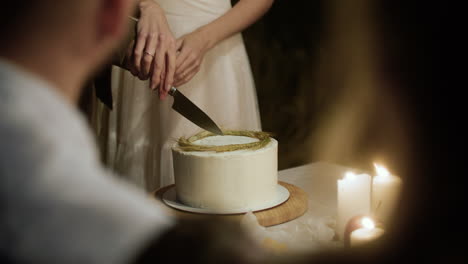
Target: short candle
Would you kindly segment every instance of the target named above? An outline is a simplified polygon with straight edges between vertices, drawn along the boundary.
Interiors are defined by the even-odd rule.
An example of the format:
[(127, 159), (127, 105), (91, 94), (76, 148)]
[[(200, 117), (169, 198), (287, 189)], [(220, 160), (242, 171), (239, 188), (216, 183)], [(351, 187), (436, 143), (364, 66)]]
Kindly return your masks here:
[(351, 233), (350, 240), (351, 247), (353, 247), (365, 244), (370, 242), (376, 239), (382, 235), (384, 234), (384, 230), (381, 228), (375, 227), (375, 224), (373, 220), (367, 217), (363, 218), (361, 223), (363, 227), (355, 230)]

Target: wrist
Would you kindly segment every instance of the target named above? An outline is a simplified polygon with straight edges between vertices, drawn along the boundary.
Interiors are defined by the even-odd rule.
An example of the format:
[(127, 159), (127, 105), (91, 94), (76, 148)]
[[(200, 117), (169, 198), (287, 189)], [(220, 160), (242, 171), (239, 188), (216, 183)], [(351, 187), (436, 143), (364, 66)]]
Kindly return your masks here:
[(215, 46), (218, 42), (215, 32), (214, 32), (208, 27), (204, 26), (196, 30), (196, 32), (205, 43), (204, 44), (206, 50), (209, 50)]
[(138, 3), (137, 8), (139, 12), (140, 15), (145, 13), (145, 12), (150, 10), (163, 13), (162, 10), (158, 4), (153, 0), (140, 0)]

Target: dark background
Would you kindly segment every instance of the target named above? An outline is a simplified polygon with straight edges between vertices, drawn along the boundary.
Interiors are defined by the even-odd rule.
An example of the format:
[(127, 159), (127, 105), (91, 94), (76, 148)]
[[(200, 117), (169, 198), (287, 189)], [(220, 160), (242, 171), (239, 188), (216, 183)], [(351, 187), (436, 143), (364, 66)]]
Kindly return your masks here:
[(315, 91), (316, 79), (314, 74), (317, 70), (319, 54), (323, 39), (324, 23), (322, 1), (313, 0), (309, 1), (275, 1), (271, 9), (262, 19), (247, 30), (243, 34), (250, 60), (257, 91), (263, 130), (274, 133), (275, 137), (279, 142), (279, 169), (300, 165), (313, 160), (308, 154), (307, 145), (303, 144), (313, 131), (315, 123), (321, 113), (321, 108), (332, 99), (331, 95), (325, 95), (310, 104), (310, 99)]
[[(380, 263), (466, 263), (466, 218), (462, 217), (461, 208), (466, 206), (464, 186), (465, 171), (462, 167), (466, 162), (466, 141), (465, 81), (459, 82), (458, 65), (449, 59), (461, 62), (465, 61), (460, 57), (466, 48), (459, 46), (457, 39), (463, 36), (466, 29), (458, 29), (459, 24), (446, 17), (461, 18), (455, 14), (458, 7), (446, 5), (439, 1), (418, 1), (388, 0), (372, 1), (372, 18), (367, 22), (374, 37), (371, 45), (376, 49), (371, 53), (373, 74), (379, 103), (369, 106), (363, 114), (371, 116), (362, 125), (362, 132), (350, 151), (343, 145), (342, 152), (348, 151), (348, 155), (324, 158), (310, 151), (318, 142), (314, 136), (326, 120), (331, 116), (329, 111), (344, 88), (321, 81), (323, 75), (324, 54), (339, 50), (331, 48), (330, 14), (326, 3), (331, 1), (287, 1), (277, 0), (268, 14), (243, 34), (250, 58), (258, 94), (263, 130), (274, 132), (280, 144), (279, 155), (280, 169), (307, 163), (325, 160), (355, 168), (370, 170), (373, 161), (380, 157), (391, 171), (405, 178), (405, 188), (399, 213), (402, 228), (393, 234), (395, 245), (388, 253), (387, 258), (378, 259)], [(351, 40), (357, 27), (352, 27), (353, 19), (358, 20), (361, 16), (355, 13), (349, 20), (341, 20), (343, 29), (341, 33)], [(359, 9), (344, 9), (341, 13), (344, 17)], [(329, 79), (340, 79), (343, 72), (336, 71)], [(340, 4), (351, 3), (356, 4), (364, 1), (333, 1)], [(341, 40), (342, 45), (352, 45), (344, 36)], [(346, 63), (349, 57), (343, 56), (341, 63)], [(392, 125), (383, 126), (386, 121)]]
[[(246, 46), (249, 56), (257, 90), (263, 130), (274, 133), (275, 137), (279, 142), (279, 170), (312, 162), (326, 161), (369, 171), (373, 170), (373, 162), (380, 161), (396, 173), (400, 172), (405, 165), (410, 146), (405, 142), (409, 141), (410, 126), (405, 126), (407, 113), (399, 94), (399, 87), (385, 87), (396, 78), (390, 77), (391, 81), (379, 80), (369, 90), (369, 98), (365, 99), (366, 90), (360, 90), (356, 82), (348, 84), (345, 78), (349, 75), (359, 75), (366, 71), (365, 66), (359, 73), (353, 72), (353, 67), (359, 68), (367, 60), (373, 60), (375, 71), (369, 73), (377, 78), (386, 79), (378, 69), (382, 63), (382, 54), (371, 53), (365, 55), (363, 50), (356, 50), (367, 58), (353, 57), (354, 49), (351, 44), (364, 42), (367, 34), (374, 38), (369, 45), (376, 49), (384, 49), (385, 45), (380, 44), (378, 39), (383, 30), (377, 27), (385, 22), (380, 19), (377, 5), (370, 7), (358, 7), (367, 1), (346, 1), (341, 4), (349, 6), (337, 11), (333, 3), (339, 5), (341, 1), (301, 0), (276, 0), (266, 15), (243, 33)], [(355, 125), (339, 124), (340, 120), (345, 119), (347, 110), (354, 111), (363, 111), (362, 118), (351, 116)], [(341, 101), (342, 107), (338, 105), (347, 92), (347, 101), (362, 100), (356, 104), (366, 105), (364, 110), (355, 105), (348, 106)], [(369, 21), (359, 21), (363, 15), (361, 9), (371, 8)], [(334, 12), (343, 12), (343, 18), (334, 18)], [(358, 28), (361, 22), (370, 32), (357, 32), (365, 29)], [(360, 40), (354, 35), (362, 35)], [(362, 81), (368, 77), (361, 76)], [(343, 140), (342, 147), (338, 141)], [(333, 135), (327, 137), (327, 132)]]

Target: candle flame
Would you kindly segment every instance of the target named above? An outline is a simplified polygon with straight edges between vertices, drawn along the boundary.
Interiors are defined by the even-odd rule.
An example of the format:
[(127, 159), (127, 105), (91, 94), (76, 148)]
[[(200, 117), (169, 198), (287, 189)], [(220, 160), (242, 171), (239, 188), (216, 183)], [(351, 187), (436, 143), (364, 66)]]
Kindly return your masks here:
[(390, 176), (390, 172), (384, 167), (378, 164), (374, 163), (374, 166), (376, 170), (377, 174), (377, 175), (381, 176), (386, 177)]
[(354, 179), (356, 178), (356, 174), (352, 172), (346, 172), (345, 177), (345, 179)]
[(368, 217), (364, 217), (361, 221), (362, 226), (367, 229), (373, 229), (375, 228), (375, 224), (373, 220), (372, 219)]

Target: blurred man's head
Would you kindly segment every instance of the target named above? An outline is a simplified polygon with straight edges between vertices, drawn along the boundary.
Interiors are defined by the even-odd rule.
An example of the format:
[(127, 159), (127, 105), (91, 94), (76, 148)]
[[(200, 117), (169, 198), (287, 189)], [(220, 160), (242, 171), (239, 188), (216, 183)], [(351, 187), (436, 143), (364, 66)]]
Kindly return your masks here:
[(50, 81), (58, 88), (65, 92), (70, 99), (74, 100), (78, 97), (81, 86), (88, 76), (101, 64), (105, 61), (125, 33), (127, 17), (131, 12), (134, 0), (41, 0), (16, 0), (3, 3), (0, 13), (0, 33), (2, 37), (0, 44), (0, 57), (10, 60)]

